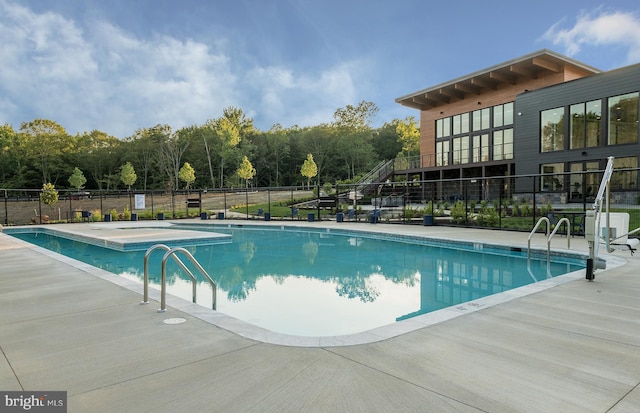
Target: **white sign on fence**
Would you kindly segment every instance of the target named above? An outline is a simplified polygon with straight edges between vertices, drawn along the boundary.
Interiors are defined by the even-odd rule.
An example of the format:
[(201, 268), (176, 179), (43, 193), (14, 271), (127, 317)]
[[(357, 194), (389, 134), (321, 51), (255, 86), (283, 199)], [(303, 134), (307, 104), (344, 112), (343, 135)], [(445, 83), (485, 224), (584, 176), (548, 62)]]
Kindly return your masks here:
[(135, 209), (145, 209), (145, 194), (135, 194)]

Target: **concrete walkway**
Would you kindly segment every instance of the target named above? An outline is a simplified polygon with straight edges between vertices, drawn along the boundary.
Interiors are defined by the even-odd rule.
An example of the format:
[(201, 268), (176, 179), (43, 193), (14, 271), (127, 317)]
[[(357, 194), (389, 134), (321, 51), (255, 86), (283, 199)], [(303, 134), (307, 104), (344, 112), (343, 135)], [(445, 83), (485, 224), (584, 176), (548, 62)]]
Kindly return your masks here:
[[(500, 301), (472, 311), (464, 305), (458, 310), (469, 313), (371, 343), (340, 346), (300, 347), (268, 343), (246, 337), (206, 321), (198, 311), (176, 299), (167, 313), (157, 313), (157, 305), (140, 305), (141, 294), (95, 274), (91, 268), (61, 259), (0, 233), (0, 390), (63, 390), (68, 392), (68, 412), (510, 412), (638, 412), (640, 403), (640, 258), (619, 251), (614, 254), (628, 261), (623, 265), (597, 273), (594, 283), (579, 277), (539, 291)], [(375, 229), (445, 238), (473, 239), (526, 247), (528, 234), (438, 227), (407, 227), (379, 224)], [(584, 240), (574, 237), (571, 249), (585, 249)], [(187, 319), (182, 324), (165, 324), (171, 316)], [(372, 230), (371, 224), (346, 224), (354, 228)], [(553, 248), (565, 248), (566, 238), (559, 238)], [(540, 247), (543, 239), (535, 237), (534, 244)], [(337, 223), (310, 223), (335, 227)]]

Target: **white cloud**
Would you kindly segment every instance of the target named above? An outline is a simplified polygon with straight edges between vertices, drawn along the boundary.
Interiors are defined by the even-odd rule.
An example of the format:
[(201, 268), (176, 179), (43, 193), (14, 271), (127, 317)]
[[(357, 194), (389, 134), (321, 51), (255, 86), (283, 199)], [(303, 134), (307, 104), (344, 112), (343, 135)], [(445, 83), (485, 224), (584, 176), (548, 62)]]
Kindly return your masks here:
[(75, 21), (51, 12), (39, 14), (17, 3), (0, 0), (0, 61), (12, 63), (0, 65), (0, 120), (15, 125), (37, 118), (54, 119), (72, 134), (97, 129), (119, 137), (131, 136), (137, 129), (163, 123), (177, 129), (221, 116), (224, 107), (237, 106), (256, 119), (256, 126), (266, 130), (274, 124), (309, 126), (332, 121), (332, 116), (337, 107), (357, 103), (356, 83), (365, 64), (358, 62), (336, 65), (313, 74), (296, 72), (292, 69), (278, 66), (243, 68), (240, 62), (252, 60), (232, 53), (237, 53), (227, 39), (218, 37), (213, 44), (161, 35), (143, 39), (107, 21)]
[[(274, 119), (285, 127), (294, 125), (308, 126), (332, 122), (333, 114), (338, 107), (355, 103), (356, 93), (354, 82), (362, 65), (356, 62), (352, 62), (327, 69), (317, 74), (295, 73), (290, 69), (282, 67), (257, 67), (247, 73), (248, 87), (253, 88), (259, 102), (256, 106), (260, 111), (260, 117), (268, 119)], [(264, 125), (263, 129), (268, 129), (272, 125)]]
[(553, 44), (563, 46), (567, 55), (574, 56), (581, 52), (584, 47), (600, 47), (605, 46), (626, 48), (626, 65), (640, 61), (640, 19), (635, 13), (617, 11), (613, 12), (605, 12), (600, 10), (594, 13), (581, 13), (577, 18), (575, 25), (570, 28), (561, 28), (561, 21), (551, 27), (543, 36), (544, 39), (551, 40)]

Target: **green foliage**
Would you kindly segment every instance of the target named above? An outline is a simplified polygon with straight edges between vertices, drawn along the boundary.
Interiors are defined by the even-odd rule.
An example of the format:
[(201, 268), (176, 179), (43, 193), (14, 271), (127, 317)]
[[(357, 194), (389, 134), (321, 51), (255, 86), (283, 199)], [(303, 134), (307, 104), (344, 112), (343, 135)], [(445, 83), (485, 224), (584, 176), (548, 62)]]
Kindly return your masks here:
[(184, 164), (179, 171), (179, 179), (184, 182), (186, 183), (185, 189), (189, 189), (190, 186), (195, 180), (196, 179), (194, 170), (188, 162), (185, 162)]
[(120, 179), (128, 188), (130, 190), (132, 185), (136, 182), (137, 178), (134, 168), (130, 162), (125, 163), (127, 164), (122, 165), (120, 175)]
[(481, 208), (480, 212), (476, 215), (475, 219), (477, 224), (481, 226), (486, 226), (493, 227), (498, 226), (499, 222), (499, 214), (495, 208), (489, 208), (486, 202)]
[(244, 156), (242, 160), (241, 164), (237, 172), (239, 177), (245, 180), (245, 186), (248, 186), (248, 181), (252, 179), (256, 174), (256, 170), (252, 164), (249, 160), (247, 156)]
[(309, 187), (311, 178), (317, 176), (318, 172), (318, 168), (311, 153), (309, 153), (301, 168), (301, 172), (302, 176), (306, 177), (308, 181), (307, 182), (307, 187)]
[(40, 195), (40, 200), (45, 204), (51, 207), (57, 203), (59, 198), (58, 192), (55, 187), (52, 183), (45, 183), (42, 188)]
[(123, 212), (123, 219), (126, 221), (130, 221), (131, 219), (131, 211), (130, 211), (128, 206), (125, 206)]
[(77, 190), (78, 190), (82, 189), (85, 184), (87, 180), (84, 175), (82, 171), (77, 167), (75, 167), (72, 174), (69, 178), (68, 180), (70, 185)]
[(419, 155), (420, 148), (419, 144), (420, 136), (420, 132), (415, 119), (413, 116), (409, 116), (403, 121), (399, 122), (396, 128), (396, 132), (398, 136), (398, 140), (402, 146), (402, 154), (410, 157), (412, 156)]
[(450, 213), (451, 217), (454, 223), (464, 223), (466, 220), (466, 208), (464, 202), (460, 201), (456, 201), (452, 207), (451, 206)]

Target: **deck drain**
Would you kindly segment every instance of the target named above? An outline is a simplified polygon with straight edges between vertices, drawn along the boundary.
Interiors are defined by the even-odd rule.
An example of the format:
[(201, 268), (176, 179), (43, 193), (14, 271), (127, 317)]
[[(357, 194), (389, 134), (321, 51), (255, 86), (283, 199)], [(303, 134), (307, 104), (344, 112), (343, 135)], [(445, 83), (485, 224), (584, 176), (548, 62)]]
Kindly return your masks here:
[(170, 319), (166, 319), (163, 321), (165, 324), (172, 325), (184, 323), (187, 320), (183, 318), (168, 318)]

